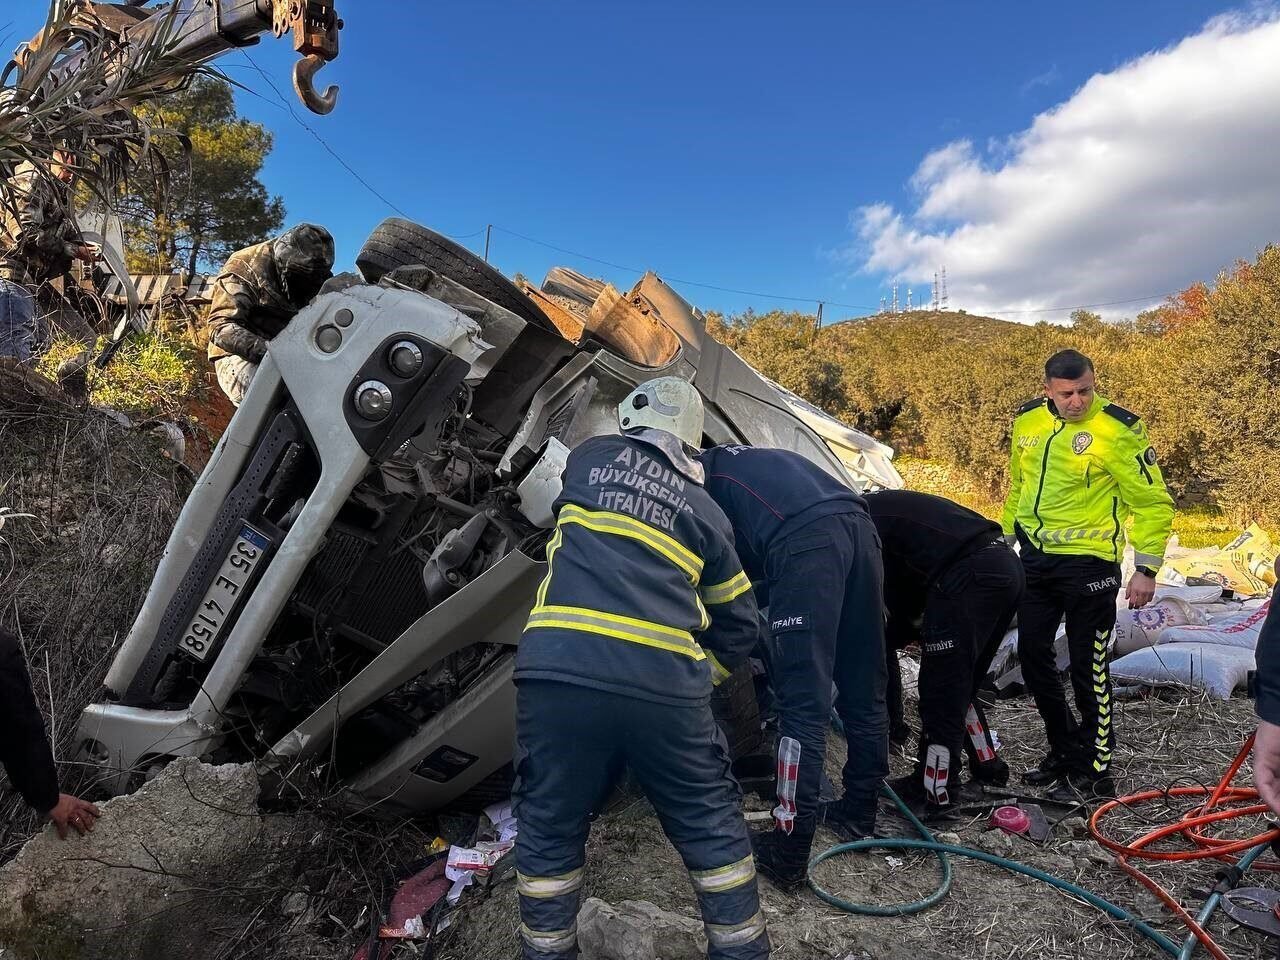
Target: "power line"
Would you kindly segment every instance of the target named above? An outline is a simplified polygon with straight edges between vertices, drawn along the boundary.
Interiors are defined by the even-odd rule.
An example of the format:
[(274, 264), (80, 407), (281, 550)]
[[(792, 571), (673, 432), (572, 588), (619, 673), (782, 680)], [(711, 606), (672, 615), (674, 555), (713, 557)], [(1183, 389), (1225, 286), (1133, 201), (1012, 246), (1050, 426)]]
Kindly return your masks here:
[[(839, 302), (821, 297), (805, 297), (782, 295), (737, 289), (673, 276), (663, 273), (664, 278), (668, 281), (696, 287), (741, 295), (793, 302), (822, 304), (856, 310), (866, 310), (870, 311), (874, 309), (866, 306)], [(564, 254), (625, 271), (640, 274), (647, 272), (645, 269), (624, 265), (594, 257), (525, 235), (494, 223), (493, 228), (526, 241)]]
[[(381, 202), (404, 218), (411, 219), (409, 215), (374, 187), (325, 141), (321, 135), (301, 118), (268, 75), (246, 51), (241, 51), (251, 67), (259, 74), (276, 95), (276, 102), (342, 166), (344, 170)], [(777, 301), (818, 304), (820, 311), (823, 305), (873, 313), (877, 307), (842, 302), (814, 296), (796, 296), (745, 290), (664, 274), (668, 281), (698, 288)], [(490, 224), (491, 228), (528, 242), (569, 256), (632, 273), (643, 275), (648, 270), (603, 259), (535, 238), (497, 224)], [(1024, 309), (992, 309), (986, 312), (1023, 315), (1075, 311), (1144, 302), (1167, 298), (1173, 294), (1163, 293), (1144, 297), (1098, 303), (1059, 307)], [(455, 240), (471, 239), (486, 233), (486, 227), (464, 235), (444, 234)], [(246, 86), (245, 90), (267, 103), (271, 101)]]
[(1145, 302), (1163, 299), (1174, 295), (1170, 293), (1162, 293), (1148, 296), (1116, 301), (1061, 307), (1026, 309), (1006, 309), (998, 308), (990, 311), (996, 313), (1033, 314), (1083, 310)]
[[(299, 125), (305, 130), (357, 181), (374, 196), (402, 217), (411, 219), (409, 215), (374, 187), (362, 176), (307, 123), (301, 118), (268, 75), (250, 56), (247, 51), (241, 51), (249, 63), (270, 87), (275, 94), (279, 103)], [(483, 234), (484, 228), (464, 235), (445, 234), (456, 240), (468, 239)], [(248, 90), (256, 96), (256, 92)]]

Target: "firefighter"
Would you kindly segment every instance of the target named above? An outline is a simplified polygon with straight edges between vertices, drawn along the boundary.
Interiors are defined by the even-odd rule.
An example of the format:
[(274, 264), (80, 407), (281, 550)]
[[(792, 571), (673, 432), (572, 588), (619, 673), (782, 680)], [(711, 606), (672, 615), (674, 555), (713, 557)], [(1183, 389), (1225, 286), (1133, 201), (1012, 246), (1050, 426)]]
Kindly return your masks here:
[(819, 811), (819, 794), (835, 682), (836, 709), (844, 727), (849, 752), (843, 772), (844, 797), (825, 806), (825, 821), (842, 836), (850, 839), (870, 836), (874, 830), (879, 790), (888, 771), (886, 674), (880, 542), (862, 496), (804, 457), (779, 449), (729, 445), (705, 450), (700, 459), (707, 472), (707, 490), (732, 522), (738, 555), (768, 607), (773, 683), (778, 705), (780, 768), (795, 769), (795, 780), (780, 776), (774, 830), (753, 836), (758, 868), (783, 890), (803, 884)]
[(971, 780), (1003, 787), (1008, 782), (1009, 768), (997, 755), (977, 692), (998, 646), (1015, 613), (1023, 590), (1024, 576), (1017, 554), (1004, 542), (999, 525), (945, 498), (904, 490), (886, 490), (867, 495), (868, 508), (882, 542), (889, 651), (917, 642), (922, 652), (918, 682), (921, 731), (913, 773), (891, 784), (906, 803), (935, 815), (955, 805), (960, 784), (961, 750), (969, 755)]
[(515, 810), (520, 825), (516, 849), (524, 958), (576, 958), (575, 924), (590, 818), (599, 812), (625, 767), (629, 767), (686, 865), (701, 907), (710, 958), (761, 958), (770, 952), (737, 784), (731, 776), (727, 746), (709, 708), (713, 677), (724, 677), (746, 658), (759, 637), (758, 614), (751, 588), (734, 552), (730, 524), (703, 488), (703, 469), (691, 455), (703, 433), (702, 399), (688, 382), (667, 376), (641, 384), (617, 408), (622, 434), (594, 437), (571, 451), (563, 476), (555, 531), (547, 549), (548, 567), (516, 655), (517, 731)]
[[(1044, 395), (1023, 405), (1015, 420), (1011, 444), (1010, 487), (1001, 524), (1007, 539), (1019, 542), (1027, 589), (1018, 610), (1018, 652), (1024, 677), (1046, 728), (1049, 751), (1038, 767), (1028, 772), (1024, 780), (1035, 787), (1055, 784), (1050, 795), (1058, 800), (1090, 800), (1114, 795), (1111, 771), (1114, 743), (1109, 662), (1127, 523), (1132, 516), (1128, 538), (1133, 547), (1136, 569), (1125, 590), (1129, 608), (1143, 608), (1154, 596), (1155, 579), (1171, 529), (1174, 507), (1141, 418), (1097, 394), (1093, 362), (1073, 349), (1051, 355), (1045, 366)], [(1071, 680), (1081, 720), (1077, 723), (1066, 701), (1053, 650), (1055, 634), (1065, 613)]]
[(235, 406), (239, 406), (266, 352), (267, 345), (316, 294), (330, 276), (334, 260), (334, 242), (326, 228), (303, 222), (275, 238), (233, 253), (214, 281), (208, 318), (210, 336), (207, 355), (214, 364), (219, 386)]

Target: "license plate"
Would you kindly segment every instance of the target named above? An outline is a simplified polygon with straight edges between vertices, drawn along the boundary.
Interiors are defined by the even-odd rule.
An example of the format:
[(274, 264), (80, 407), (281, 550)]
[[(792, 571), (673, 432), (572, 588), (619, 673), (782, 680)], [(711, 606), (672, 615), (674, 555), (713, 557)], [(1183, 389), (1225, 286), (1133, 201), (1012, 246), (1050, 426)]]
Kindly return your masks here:
[(202, 662), (208, 658), (232, 614), (242, 599), (255, 570), (261, 565), (271, 544), (271, 539), (249, 524), (245, 523), (196, 611), (179, 644), (181, 649)]

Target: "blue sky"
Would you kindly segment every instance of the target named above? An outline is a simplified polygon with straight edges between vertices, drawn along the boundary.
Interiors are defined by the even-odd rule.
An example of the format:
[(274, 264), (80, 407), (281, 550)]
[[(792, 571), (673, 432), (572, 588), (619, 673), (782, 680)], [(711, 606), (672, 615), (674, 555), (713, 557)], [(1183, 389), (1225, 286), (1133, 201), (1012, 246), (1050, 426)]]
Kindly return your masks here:
[[(342, 86), (338, 109), (327, 117), (312, 116), (295, 102), (289, 85), (290, 44), (268, 38), (247, 53), (327, 144), (405, 214), (481, 250), (485, 224), (495, 223), (491, 260), (501, 269), (539, 279), (549, 266), (563, 262), (625, 286), (636, 275), (538, 246), (497, 227), (621, 265), (655, 268), (703, 307), (732, 311), (808, 305), (696, 287), (681, 281), (849, 304), (826, 308), (830, 319), (874, 310), (895, 275), (919, 288), (939, 258), (948, 261), (953, 304), (1031, 309), (1145, 297), (1201, 279), (1261, 246), (1258, 222), (1211, 238), (1185, 259), (1157, 251), (1122, 275), (1095, 267), (1042, 284), (1032, 279), (1078, 249), (1082, 264), (1108, 245), (1131, 250), (1131, 238), (1083, 233), (1066, 253), (1034, 230), (1022, 244), (1053, 263), (1003, 252), (995, 265), (964, 245), (966, 220), (988, 222), (989, 234), (1017, 237), (991, 209), (1001, 205), (997, 173), (1019, 162), (1019, 139), (1096, 75), (1113, 75), (1150, 51), (1170, 51), (1231, 7), (1202, 2), (1077, 2), (1072, 4), (776, 3), (403, 2), (338, 0), (345, 22), (341, 57), (319, 75)], [(259, 94), (238, 94), (242, 113), (267, 125), (277, 137), (263, 180), (286, 200), (289, 219), (324, 222), (337, 236), (339, 264), (350, 263), (365, 233), (392, 210), (349, 175), (276, 101), (276, 95), (242, 53), (222, 60), (227, 73)], [(35, 28), (43, 5), (23, 2)], [(1257, 80), (1246, 73), (1237, 79), (1245, 90)]]

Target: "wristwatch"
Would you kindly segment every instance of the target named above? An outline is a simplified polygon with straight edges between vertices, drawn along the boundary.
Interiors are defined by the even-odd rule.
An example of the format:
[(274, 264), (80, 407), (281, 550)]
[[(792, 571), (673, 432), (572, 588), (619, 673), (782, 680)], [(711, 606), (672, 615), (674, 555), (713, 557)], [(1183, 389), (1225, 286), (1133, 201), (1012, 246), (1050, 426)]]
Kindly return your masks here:
[(1137, 572), (1154, 579), (1157, 573), (1157, 569), (1148, 566), (1140, 565), (1135, 568), (1136, 572)]

